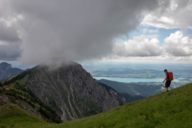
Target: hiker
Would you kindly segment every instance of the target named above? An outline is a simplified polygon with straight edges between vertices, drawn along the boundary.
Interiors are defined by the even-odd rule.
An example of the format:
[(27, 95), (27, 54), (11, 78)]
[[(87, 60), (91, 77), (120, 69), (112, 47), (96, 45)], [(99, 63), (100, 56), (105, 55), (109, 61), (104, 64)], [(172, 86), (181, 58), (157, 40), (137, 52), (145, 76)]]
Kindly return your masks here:
[(165, 78), (163, 82), (164, 84), (164, 86), (167, 92), (169, 91), (169, 88), (173, 79), (173, 73), (168, 71), (167, 69), (164, 70), (165, 76)]

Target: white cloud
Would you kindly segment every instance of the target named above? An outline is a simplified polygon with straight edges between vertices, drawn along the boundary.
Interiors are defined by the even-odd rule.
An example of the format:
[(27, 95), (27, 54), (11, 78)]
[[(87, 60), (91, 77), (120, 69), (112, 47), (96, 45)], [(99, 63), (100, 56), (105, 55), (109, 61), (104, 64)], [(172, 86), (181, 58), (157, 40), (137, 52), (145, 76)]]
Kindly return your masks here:
[(188, 36), (184, 35), (184, 33), (180, 31), (176, 31), (166, 38), (162, 44), (158, 39), (154, 38), (148, 38), (144, 36), (141, 36), (135, 37), (126, 41), (119, 41), (114, 43), (113, 50), (113, 54), (108, 58), (113, 59), (122, 59), (127, 60), (125, 59), (130, 59), (135, 61), (139, 59), (141, 61), (149, 60), (154, 61), (159, 61), (161, 60), (170, 62), (170, 60), (174, 62), (177, 61), (186, 61), (184, 62), (191, 61), (192, 63), (192, 39)]
[(162, 28), (168, 29), (172, 28), (176, 28), (178, 27), (178, 23), (173, 19), (171, 17), (161, 16), (160, 17), (149, 14), (150, 15), (146, 15), (141, 24), (146, 25), (155, 26), (153, 27)]
[(192, 38), (189, 37), (184, 35), (181, 31), (176, 31), (178, 32), (173, 33), (168, 37), (165, 39), (164, 49), (165, 48), (167, 52), (168, 53), (174, 56), (192, 56)]
[(118, 42), (114, 44), (113, 51), (115, 55), (122, 56), (141, 56), (139, 57), (144, 56), (157, 56), (161, 55), (162, 51), (162, 50), (159, 43), (158, 39), (155, 38), (149, 39), (143, 36), (138, 36), (140, 37), (136, 37), (127, 41)]
[(143, 24), (151, 25), (156, 27), (169, 29), (172, 28), (179, 28), (186, 29), (192, 26), (192, 18), (190, 18), (190, 17), (192, 13), (192, 0), (170, 0), (167, 8), (163, 10), (164, 9), (159, 9), (145, 16), (142, 23)]

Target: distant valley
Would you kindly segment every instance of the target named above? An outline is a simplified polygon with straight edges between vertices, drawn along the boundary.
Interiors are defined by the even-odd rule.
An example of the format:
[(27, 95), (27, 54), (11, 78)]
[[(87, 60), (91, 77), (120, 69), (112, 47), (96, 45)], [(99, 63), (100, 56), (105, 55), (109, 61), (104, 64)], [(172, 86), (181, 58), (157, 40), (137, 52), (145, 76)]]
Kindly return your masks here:
[(172, 84), (172, 88), (175, 88), (180, 86), (184, 84), (191, 83), (192, 81), (192, 74), (191, 76), (192, 69), (192, 65), (188, 64), (142, 64), (123, 63), (124, 62), (119, 63), (115, 63), (103, 62), (104, 63), (92, 64), (83, 64), (83, 66), (87, 71), (91, 73), (94, 78), (98, 80), (105, 79), (110, 81), (114, 81), (122, 83), (132, 84), (143, 85), (155, 85), (162, 86), (162, 82), (165, 76), (163, 70), (166, 68), (174, 73), (174, 80)]

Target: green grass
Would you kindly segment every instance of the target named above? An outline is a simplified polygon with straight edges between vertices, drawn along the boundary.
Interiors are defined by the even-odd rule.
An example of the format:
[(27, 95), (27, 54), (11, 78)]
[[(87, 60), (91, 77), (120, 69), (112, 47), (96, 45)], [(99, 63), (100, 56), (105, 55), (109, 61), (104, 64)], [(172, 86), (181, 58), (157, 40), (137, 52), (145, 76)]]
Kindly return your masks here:
[(0, 128), (42, 128), (48, 124), (48, 123), (38, 118), (33, 116), (20, 108), (16, 105), (9, 103), (11, 104), (7, 104), (0, 107)]
[(165, 92), (161, 94), (139, 101), (119, 107), (109, 111), (105, 113), (98, 114), (98, 115), (81, 119), (67, 122), (60, 124), (55, 124), (46, 122), (42, 120), (29, 115), (23, 110), (16, 106), (11, 105), (7, 105), (0, 107), (0, 128), (59, 128), (192, 128), (192, 84), (191, 84), (171, 91), (167, 93)]

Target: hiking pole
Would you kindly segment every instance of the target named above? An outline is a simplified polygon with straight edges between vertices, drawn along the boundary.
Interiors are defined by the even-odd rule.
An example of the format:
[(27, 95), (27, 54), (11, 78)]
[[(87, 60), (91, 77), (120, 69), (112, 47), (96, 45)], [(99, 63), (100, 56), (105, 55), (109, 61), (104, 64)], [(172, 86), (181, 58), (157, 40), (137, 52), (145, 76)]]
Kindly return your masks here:
[(163, 91), (165, 88), (165, 82), (163, 80), (161, 90)]

